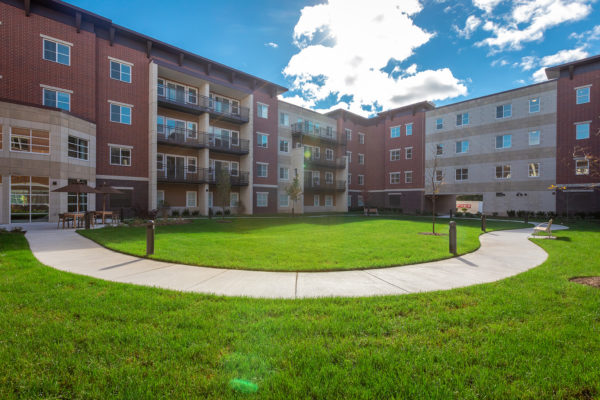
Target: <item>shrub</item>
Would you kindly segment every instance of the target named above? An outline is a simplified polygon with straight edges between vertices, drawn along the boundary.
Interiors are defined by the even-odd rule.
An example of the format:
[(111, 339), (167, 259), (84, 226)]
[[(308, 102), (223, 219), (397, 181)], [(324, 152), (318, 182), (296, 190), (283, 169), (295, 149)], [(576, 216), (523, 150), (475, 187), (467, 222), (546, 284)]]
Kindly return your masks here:
[(482, 215), (482, 213), (481, 212), (477, 212), (476, 215), (476, 216), (480, 218)]
[(555, 219), (557, 217), (557, 213), (553, 212), (548, 212), (547, 215), (548, 219), (549, 218)]
[(576, 211), (575, 216), (580, 218), (583, 219), (585, 218), (586, 214), (585, 212), (577, 212)]
[(536, 217), (542, 219), (546, 218), (547, 213), (543, 211), (539, 211), (536, 213)]
[(211, 208), (209, 208), (208, 213), (208, 218), (211, 219), (213, 217), (214, 213), (213, 209)]
[(217, 216), (221, 216), (223, 215), (221, 210), (217, 210), (215, 214)]
[(179, 217), (180, 213), (179, 210), (172, 210), (171, 216), (172, 215), (174, 217)]
[(507, 212), (507, 216), (510, 217), (515, 217), (516, 212), (514, 211), (516, 210), (508, 210)]
[(228, 216), (232, 213), (231, 212), (229, 208), (226, 208), (224, 211), (225, 215)]
[(182, 216), (187, 217), (190, 215), (190, 210), (186, 208), (186, 209), (183, 210), (182, 215)]
[(191, 215), (195, 217), (198, 216), (199, 216), (200, 212), (197, 210), (193, 210), (195, 211), (192, 211)]
[(463, 213), (459, 211), (458, 210), (455, 214), (456, 217), (462, 217)]
[(493, 212), (492, 215), (493, 217), (497, 217), (498, 216), (498, 212)]

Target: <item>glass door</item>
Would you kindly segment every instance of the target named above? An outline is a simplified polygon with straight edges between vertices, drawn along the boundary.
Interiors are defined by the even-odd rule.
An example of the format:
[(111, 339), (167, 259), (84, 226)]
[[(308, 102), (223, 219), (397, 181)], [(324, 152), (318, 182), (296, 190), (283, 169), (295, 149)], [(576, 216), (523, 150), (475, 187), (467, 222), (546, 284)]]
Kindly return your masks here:
[(11, 176), (10, 187), (11, 223), (43, 221), (48, 221), (49, 203), (49, 177), (16, 176)]
[(186, 175), (185, 170), (185, 158), (178, 156), (166, 155), (166, 174), (168, 179), (179, 180), (184, 180)]

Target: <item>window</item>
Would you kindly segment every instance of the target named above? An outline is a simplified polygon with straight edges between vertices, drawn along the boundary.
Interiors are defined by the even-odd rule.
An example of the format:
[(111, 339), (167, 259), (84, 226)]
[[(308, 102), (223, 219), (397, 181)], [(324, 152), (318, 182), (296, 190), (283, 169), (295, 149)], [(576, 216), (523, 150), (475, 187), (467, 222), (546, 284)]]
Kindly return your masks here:
[(280, 167), (279, 170), (279, 179), (282, 181), (288, 181), (289, 179), (289, 168)]
[(11, 127), (10, 130), (10, 135), (11, 151), (33, 153), (46, 154), (50, 154), (50, 137), (49, 131), (38, 130), (25, 128)]
[(54, 62), (70, 66), (70, 55), (71, 45), (65, 42), (61, 43), (45, 38), (43, 41), (43, 59)]
[(43, 90), (43, 105), (56, 108), (62, 109), (70, 112), (70, 93), (63, 91), (56, 90), (45, 88)]
[(358, 153), (358, 162), (360, 165), (364, 165), (364, 154)]
[(186, 207), (197, 207), (197, 192), (195, 191), (186, 191)]
[(507, 104), (503, 105), (497, 106), (496, 111), (496, 118), (498, 119), (503, 118), (507, 118), (512, 116), (512, 105), (510, 104)]
[(195, 157), (187, 157), (187, 172), (193, 174), (195, 174), (197, 171), (197, 158)]
[(73, 136), (68, 136), (68, 157), (83, 160), (88, 160), (88, 141), (83, 139), (78, 138)]
[[(197, 137), (197, 123), (195, 122), (187, 122), (186, 135), (187, 138), (196, 139)], [(232, 143), (233, 141), (233, 135), (232, 137)], [(234, 133), (238, 133), (236, 132), (231, 132)]]
[(230, 195), (230, 207), (238, 207), (239, 205), (239, 193), (237, 192), (231, 192)]
[(364, 206), (364, 202), (363, 197), (362, 195), (358, 195), (357, 198), (357, 204), (359, 207), (363, 207)]
[(469, 125), (469, 113), (464, 113), (462, 114), (457, 114), (456, 121), (456, 126), (462, 126)]
[(266, 163), (258, 163), (257, 161), (257, 177), (264, 178), (268, 177), (268, 164)]
[(435, 181), (438, 182), (442, 182), (443, 180), (443, 171), (441, 170), (435, 170)]
[(320, 196), (318, 195), (314, 195), (313, 198), (313, 205), (315, 206), (319, 206), (320, 204)]
[(405, 149), (405, 159), (410, 160), (408, 159), (412, 159), (412, 152), (413, 148), (412, 147), (408, 147), (406, 148)]
[(495, 145), (496, 149), (503, 149), (510, 148), (512, 144), (512, 135), (499, 135), (497, 136), (496, 137), (496, 143)]
[(347, 206), (350, 208), (352, 205), (352, 197), (353, 196), (349, 195), (347, 197)]
[(164, 206), (165, 202), (165, 194), (164, 190), (157, 190), (156, 195), (157, 201), (157, 205), (159, 208)]
[(588, 139), (590, 136), (590, 125), (589, 121), (584, 123), (577, 123), (576, 126), (576, 138), (577, 140)]
[(358, 185), (364, 185), (364, 175), (358, 175)]
[(438, 130), (443, 129), (443, 120), (442, 118), (438, 118), (437, 120), (436, 118), (436, 129)]
[(589, 175), (589, 160), (585, 159), (576, 159), (575, 161), (576, 167), (575, 174), (578, 175)]
[(110, 106), (110, 121), (125, 124), (131, 124), (131, 106), (128, 106), (119, 104), (111, 103)]
[(257, 201), (256, 203), (257, 207), (267, 207), (268, 205), (268, 193), (266, 192), (258, 192), (256, 193), (257, 197)]
[(334, 151), (331, 149), (327, 148), (326, 151), (325, 156), (326, 154), (326, 160), (333, 160), (334, 158)]
[(279, 146), (279, 151), (283, 153), (289, 153), (289, 144), (288, 140), (286, 140), (280, 139)]
[(390, 161), (397, 161), (401, 159), (401, 150), (399, 149), (393, 149), (395, 150), (390, 150)]
[[(88, 193), (83, 193), (67, 192), (67, 212), (83, 212), (88, 210)], [(82, 180), (69, 178), (67, 181), (68, 184), (72, 184), (81, 183), (86, 184), (89, 182), (86, 180)]]
[[(459, 168), (455, 170), (455, 180), (457, 181), (461, 181), (468, 180), (468, 168)], [(436, 176), (437, 174), (437, 172), (441, 172), (440, 171), (436, 171)]]
[(279, 206), (282, 207), (289, 207), (289, 196), (286, 194), (280, 194), (279, 197)]
[(361, 133), (358, 134), (359, 140), (359, 144), (364, 144), (365, 142), (365, 134)]
[(528, 176), (531, 177), (539, 177), (540, 175), (540, 163), (529, 163), (528, 166)]
[(576, 88), (576, 104), (580, 104), (589, 103), (590, 101), (590, 86), (586, 86), (588, 87)]
[(401, 182), (401, 173), (399, 172), (393, 172), (391, 173), (390, 174), (390, 184), (400, 184)]
[(233, 161), (231, 161), (230, 164), (230, 175), (233, 176), (239, 176), (239, 162)]
[(500, 166), (496, 166), (496, 179), (510, 179), (511, 177), (511, 166), (509, 165), (502, 165)]
[(325, 195), (325, 206), (333, 206), (333, 197), (330, 195)]
[(540, 143), (540, 132), (538, 129), (537, 131), (533, 131), (529, 132), (528, 137), (529, 135), (529, 145), (539, 145)]
[(351, 163), (352, 158), (351, 155), (352, 157), (352, 152), (350, 151), (346, 151), (346, 156), (348, 160), (348, 163)]
[(261, 133), (257, 133), (257, 146), (263, 148), (268, 148), (268, 135), (266, 134)]
[(165, 167), (165, 160), (164, 162), (165, 156), (163, 155), (165, 154), (157, 153), (157, 171), (164, 171)]
[(467, 141), (457, 141), (456, 144), (456, 153), (464, 153), (468, 152), (469, 148), (469, 142)]
[(411, 171), (405, 171), (405, 183), (409, 184), (413, 182), (413, 172)]
[(110, 147), (110, 165), (131, 166), (131, 148), (115, 147)]
[(443, 154), (443, 150), (444, 148), (443, 144), (437, 144), (436, 147), (436, 155), (441, 155)]
[(351, 184), (352, 179), (352, 175), (353, 174), (349, 173), (347, 175), (348, 184)]
[(406, 136), (411, 136), (413, 132), (413, 124), (411, 123), (407, 124), (406, 125), (405, 130)]
[(196, 88), (188, 87), (187, 90), (187, 102), (193, 104), (197, 104), (197, 90)]
[(540, 111), (540, 98), (538, 97), (530, 99), (529, 100), (529, 113), (536, 113)]
[(326, 172), (325, 175), (326, 180), (326, 184), (333, 184), (334, 179), (333, 178), (333, 173), (331, 172)]
[(257, 116), (260, 118), (268, 119), (268, 114), (269, 106), (265, 104), (261, 103), (257, 103)]
[(288, 126), (290, 125), (289, 116), (287, 113), (281, 112), (280, 111), (280, 116), (279, 121), (280, 125), (284, 126)]
[(390, 137), (392, 138), (396, 138), (400, 137), (400, 126), (390, 127)]
[(121, 81), (127, 83), (131, 83), (131, 64), (120, 62), (114, 60), (110, 60), (110, 78)]
[(345, 130), (346, 138), (347, 141), (351, 141), (352, 139), (352, 131), (350, 129), (346, 128)]

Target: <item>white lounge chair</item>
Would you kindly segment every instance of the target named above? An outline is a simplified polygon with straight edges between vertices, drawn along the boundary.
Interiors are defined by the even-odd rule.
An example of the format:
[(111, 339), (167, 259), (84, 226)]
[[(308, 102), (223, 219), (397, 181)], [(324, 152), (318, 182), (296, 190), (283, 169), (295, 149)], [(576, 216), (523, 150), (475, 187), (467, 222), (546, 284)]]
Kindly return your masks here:
[(533, 229), (532, 236), (535, 236), (537, 232), (538, 233), (545, 233), (550, 237), (552, 237), (552, 234), (551, 229), (553, 221), (554, 220), (550, 219), (549, 222), (536, 225)]

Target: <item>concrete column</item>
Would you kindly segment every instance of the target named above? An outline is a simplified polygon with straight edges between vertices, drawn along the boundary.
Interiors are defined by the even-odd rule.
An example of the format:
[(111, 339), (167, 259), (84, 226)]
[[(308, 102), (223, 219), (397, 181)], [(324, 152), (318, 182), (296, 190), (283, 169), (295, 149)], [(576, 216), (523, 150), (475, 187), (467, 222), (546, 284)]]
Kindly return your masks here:
[(248, 155), (242, 156), (240, 158), (240, 171), (249, 171), (249, 182), (248, 186), (242, 186), (240, 189), (240, 202), (244, 205), (245, 213), (249, 215), (253, 214), (253, 168), (254, 164), (253, 155), (253, 142), (254, 134), (253, 121), (254, 117), (253, 108), (254, 103), (252, 94), (251, 94), (241, 100), (241, 106), (249, 108), (249, 122), (240, 127), (240, 138), (243, 139), (249, 140), (249, 147), (250, 151)]
[(290, 173), (290, 183), (297, 174), (302, 191), (302, 195), (301, 195), (299, 200), (294, 203), (289, 204), (294, 207), (295, 213), (300, 214), (304, 214), (304, 147), (298, 148), (292, 148), (290, 153), (291, 155), (291, 163), (292, 167)]
[(10, 223), (10, 175), (2, 175), (2, 184), (0, 184), (0, 224), (6, 224)]
[(148, 177), (149, 178), (148, 185), (148, 206), (149, 210), (157, 209), (157, 176), (156, 165), (157, 143), (157, 89), (158, 67), (153, 61), (149, 65), (149, 130)]
[(347, 179), (348, 171), (348, 161), (346, 157), (344, 157), (345, 161), (345, 169), (340, 169), (336, 171), (336, 180), (341, 180), (345, 181), (345, 192), (336, 192), (336, 203), (335, 210), (338, 212), (348, 212), (348, 203), (347, 199), (348, 193), (348, 183)]

